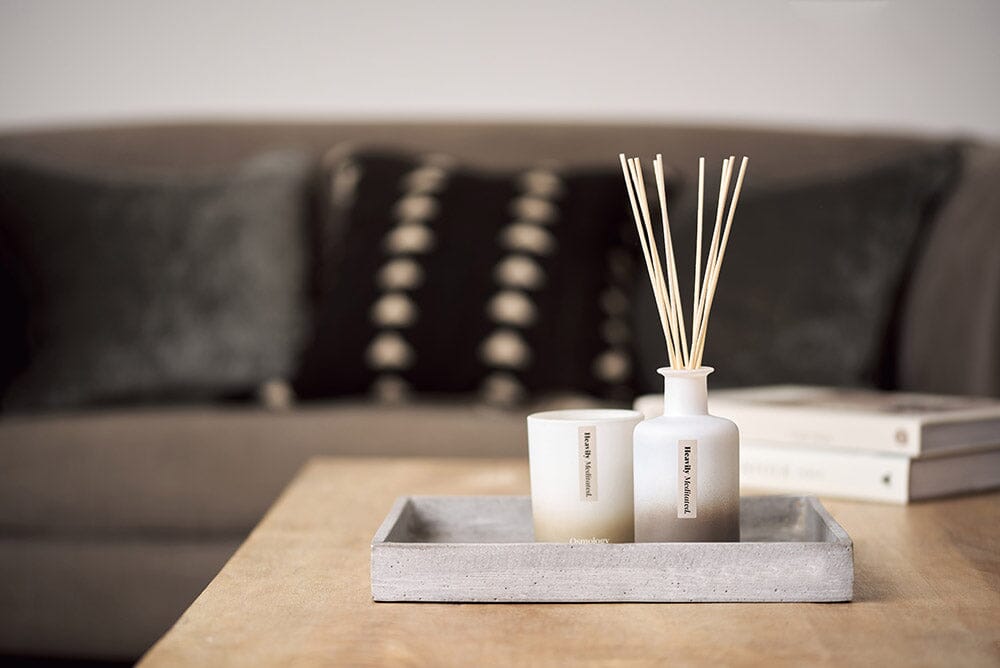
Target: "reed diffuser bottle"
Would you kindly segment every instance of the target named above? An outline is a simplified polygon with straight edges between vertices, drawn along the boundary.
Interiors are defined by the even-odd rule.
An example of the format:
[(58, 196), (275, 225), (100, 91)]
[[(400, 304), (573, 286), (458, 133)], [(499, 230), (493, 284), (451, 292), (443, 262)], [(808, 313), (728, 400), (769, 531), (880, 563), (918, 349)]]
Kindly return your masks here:
[(669, 366), (657, 370), (664, 378), (664, 415), (640, 423), (633, 431), (635, 542), (740, 541), (739, 432), (734, 422), (708, 414), (707, 376), (715, 370), (702, 364), (708, 321), (748, 161), (744, 156), (727, 215), (723, 221), (735, 157), (723, 161), (719, 200), (707, 258), (702, 273), (702, 235), (704, 203), (704, 158), (699, 161), (698, 221), (694, 275), (694, 295), (691, 305), (691, 336), (688, 340), (680, 295), (666, 203), (662, 156), (657, 155), (654, 165), (662, 225), (663, 262), (654, 231), (639, 159), (619, 156), (665, 340)]
[(635, 429), (633, 442), (634, 472), (635, 542), (705, 541), (722, 542), (739, 540), (739, 433), (735, 424), (726, 419), (709, 415), (707, 409), (707, 377), (714, 369), (705, 366), (691, 370), (658, 369), (664, 377), (664, 415), (640, 423)]

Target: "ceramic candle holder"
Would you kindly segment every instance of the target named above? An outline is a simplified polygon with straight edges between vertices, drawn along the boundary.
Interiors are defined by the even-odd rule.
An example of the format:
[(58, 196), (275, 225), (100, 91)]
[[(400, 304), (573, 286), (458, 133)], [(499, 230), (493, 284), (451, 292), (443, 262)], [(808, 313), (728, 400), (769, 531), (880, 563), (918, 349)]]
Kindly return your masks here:
[(551, 411), (533, 414), (527, 417), (532, 508), (536, 542), (609, 543), (632, 542), (634, 537), (632, 432), (643, 417), (638, 411), (605, 409)]
[(636, 427), (634, 439), (634, 482), (635, 542), (709, 542), (739, 541), (739, 433), (735, 424), (729, 420), (707, 414), (707, 377), (714, 369), (705, 366), (690, 370), (663, 368), (658, 370), (665, 379), (663, 416), (644, 421)]

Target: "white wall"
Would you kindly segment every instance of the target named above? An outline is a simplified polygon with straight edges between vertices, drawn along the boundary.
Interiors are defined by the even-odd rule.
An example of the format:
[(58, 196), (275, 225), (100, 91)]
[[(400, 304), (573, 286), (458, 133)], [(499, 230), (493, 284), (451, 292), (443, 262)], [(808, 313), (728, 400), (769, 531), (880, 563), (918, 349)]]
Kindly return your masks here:
[(1000, 139), (1000, 3), (996, 1), (756, 0), (619, 2), (599, 0), (556, 1), (386, 0), (247, 2), (236, 0), (0, 0), (0, 127), (126, 119), (189, 117), (515, 117), (686, 119), (911, 129), (929, 132), (961, 131)]

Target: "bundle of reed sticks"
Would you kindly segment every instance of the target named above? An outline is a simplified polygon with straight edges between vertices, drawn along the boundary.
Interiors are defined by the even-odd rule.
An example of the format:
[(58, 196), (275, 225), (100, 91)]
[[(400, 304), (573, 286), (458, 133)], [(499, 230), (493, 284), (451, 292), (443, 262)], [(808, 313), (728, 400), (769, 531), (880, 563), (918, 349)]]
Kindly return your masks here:
[(670, 366), (675, 369), (696, 369), (701, 366), (709, 320), (719, 277), (749, 159), (743, 156), (727, 214), (726, 206), (735, 163), (735, 155), (723, 160), (718, 203), (714, 228), (703, 270), (702, 266), (703, 244), (705, 158), (699, 158), (699, 175), (696, 249), (694, 267), (694, 285), (691, 312), (691, 335), (688, 339), (667, 209), (663, 159), (658, 153), (653, 163), (662, 227), (663, 261), (655, 234), (640, 160), (620, 154), (620, 160), (637, 229), (666, 344)]

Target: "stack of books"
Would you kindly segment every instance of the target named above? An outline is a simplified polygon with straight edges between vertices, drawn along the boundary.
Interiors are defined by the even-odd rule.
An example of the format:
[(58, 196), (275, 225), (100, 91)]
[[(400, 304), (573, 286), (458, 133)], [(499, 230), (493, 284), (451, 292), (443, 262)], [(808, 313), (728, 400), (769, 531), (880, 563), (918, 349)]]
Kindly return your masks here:
[[(741, 487), (750, 490), (797, 493), (904, 504), (922, 499), (987, 490), (1000, 486), (1000, 401), (992, 399), (789, 385), (715, 391), (709, 397), (709, 412), (735, 421), (741, 432)], [(662, 414), (662, 395), (646, 395), (636, 400), (636, 408), (650, 418)]]

